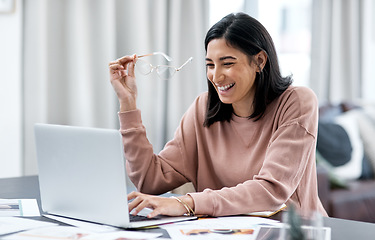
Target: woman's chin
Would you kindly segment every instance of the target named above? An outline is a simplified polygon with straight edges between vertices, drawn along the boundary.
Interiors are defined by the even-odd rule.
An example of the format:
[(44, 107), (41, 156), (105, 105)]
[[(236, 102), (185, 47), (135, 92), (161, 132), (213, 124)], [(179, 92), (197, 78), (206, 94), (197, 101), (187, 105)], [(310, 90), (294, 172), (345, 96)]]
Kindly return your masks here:
[(232, 100), (231, 102), (228, 98), (219, 97), (221, 102), (225, 104), (232, 104)]

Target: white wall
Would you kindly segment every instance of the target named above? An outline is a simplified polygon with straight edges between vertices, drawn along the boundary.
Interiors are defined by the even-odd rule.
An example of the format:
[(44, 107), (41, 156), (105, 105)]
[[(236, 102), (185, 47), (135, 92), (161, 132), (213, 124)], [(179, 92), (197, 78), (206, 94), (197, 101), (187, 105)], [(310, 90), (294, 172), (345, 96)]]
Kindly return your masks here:
[(20, 176), (22, 173), (22, 126), (21, 122), (22, 116), (22, 32), (22, 0), (14, 0), (14, 9), (10, 12), (0, 12), (0, 115), (0, 178)]

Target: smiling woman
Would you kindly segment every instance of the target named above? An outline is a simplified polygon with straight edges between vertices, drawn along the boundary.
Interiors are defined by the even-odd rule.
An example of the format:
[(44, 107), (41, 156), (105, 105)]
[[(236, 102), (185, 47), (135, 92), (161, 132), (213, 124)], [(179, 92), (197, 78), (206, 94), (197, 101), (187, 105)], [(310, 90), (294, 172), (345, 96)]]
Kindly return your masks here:
[[(145, 128), (142, 123), (140, 111), (136, 106), (137, 90), (137, 83), (134, 72), (137, 56), (125, 56), (110, 63), (110, 80), (119, 99), (120, 105), (119, 118), (129, 176), (140, 192), (134, 192), (128, 195), (130, 211), (137, 213), (146, 207), (154, 209), (148, 216), (153, 217), (159, 214), (170, 215), (197, 214), (217, 216), (243, 214), (253, 212), (278, 210), (284, 204), (294, 206), (305, 216), (317, 211), (324, 215), (326, 213), (318, 197), (315, 158), (315, 152), (317, 129), (318, 104), (315, 94), (308, 88), (291, 86), (291, 77), (281, 77), (276, 53), (271, 37), (263, 26), (255, 19), (244, 13), (228, 15), (210, 28), (205, 39), (208, 92), (199, 95), (184, 115), (174, 137), (159, 154), (154, 154), (153, 148), (146, 136)], [(190, 181), (197, 191), (180, 197), (178, 199), (158, 197), (150, 194), (160, 194), (171, 190)]]
[[(209, 55), (214, 53), (218, 55), (217, 59), (221, 60), (221, 64), (224, 64), (226, 70), (234, 68), (235, 70), (229, 72), (238, 74), (241, 78), (241, 85), (237, 87), (237, 92), (242, 91), (245, 93), (235, 95), (238, 99), (232, 99), (231, 102), (223, 99), (223, 92), (219, 92), (219, 97), (213, 88), (218, 84), (208, 84), (209, 93), (208, 96), (208, 112), (205, 125), (209, 126), (216, 121), (221, 120), (230, 120), (233, 111), (239, 116), (259, 119), (264, 113), (267, 104), (280, 95), (291, 83), (291, 78), (287, 77), (283, 78), (280, 73), (276, 51), (271, 37), (265, 28), (255, 19), (242, 14), (238, 14), (237, 18), (228, 16), (213, 26), (206, 35), (205, 46), (207, 54), (207, 76), (210, 81), (214, 82), (212, 71), (214, 66), (213, 62)], [(230, 77), (222, 73), (219, 78)], [(234, 58), (237, 61), (227, 61)], [(254, 81), (256, 77), (258, 81)], [(219, 79), (216, 81), (224, 81)], [(247, 87), (244, 83), (248, 83)]]
[(212, 40), (208, 45), (207, 50), (206, 64), (207, 68), (207, 77), (208, 79), (216, 90), (222, 103), (227, 104), (232, 104), (234, 114), (241, 117), (248, 117), (252, 115), (253, 111), (253, 104), (256, 86), (254, 85), (256, 74), (262, 71), (267, 60), (267, 56), (265, 52), (261, 51), (255, 56), (248, 57), (246, 54), (239, 50), (228, 45), (226, 39), (222, 38)]

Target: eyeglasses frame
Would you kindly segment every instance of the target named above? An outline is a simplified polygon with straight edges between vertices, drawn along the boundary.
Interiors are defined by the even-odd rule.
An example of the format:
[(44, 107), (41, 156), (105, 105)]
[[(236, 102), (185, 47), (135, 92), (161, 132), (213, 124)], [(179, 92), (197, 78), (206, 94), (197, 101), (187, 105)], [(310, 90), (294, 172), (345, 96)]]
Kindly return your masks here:
[[(186, 65), (190, 62), (192, 61), (193, 57), (190, 57), (188, 60), (179, 67), (172, 66), (166, 65), (157, 65), (155, 66), (145, 61), (144, 62), (150, 65), (150, 71), (147, 73), (146, 74), (141, 72), (141, 74), (145, 75), (149, 75), (150, 74), (156, 69), (157, 74), (159, 78), (163, 80), (167, 80), (172, 78), (176, 72), (180, 71)], [(172, 75), (168, 78), (162, 78), (162, 77), (158, 70), (159, 67), (163, 67), (175, 69)], [(141, 58), (154, 55), (161, 55), (169, 62), (173, 60), (173, 59), (164, 53), (162, 52), (155, 52), (151, 53), (138, 56), (137, 57), (137, 62), (139, 58)]]

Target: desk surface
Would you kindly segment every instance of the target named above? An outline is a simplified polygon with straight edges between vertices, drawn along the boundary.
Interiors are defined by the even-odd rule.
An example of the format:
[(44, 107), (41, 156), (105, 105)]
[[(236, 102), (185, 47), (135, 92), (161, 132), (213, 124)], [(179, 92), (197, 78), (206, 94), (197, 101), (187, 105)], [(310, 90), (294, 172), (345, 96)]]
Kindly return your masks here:
[[(331, 239), (334, 240), (357, 239), (364, 240), (369, 239), (374, 239), (375, 233), (375, 224), (341, 219), (333, 218), (324, 218), (324, 226), (331, 227), (332, 235)], [(0, 198), (16, 199), (21, 198), (28, 198), (37, 199), (39, 208), (41, 208), (40, 196), (39, 187), (38, 176), (25, 176), (27, 177), (7, 178), (0, 179)], [(271, 232), (264, 232), (262, 239), (275, 239), (275, 235)]]

